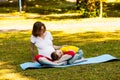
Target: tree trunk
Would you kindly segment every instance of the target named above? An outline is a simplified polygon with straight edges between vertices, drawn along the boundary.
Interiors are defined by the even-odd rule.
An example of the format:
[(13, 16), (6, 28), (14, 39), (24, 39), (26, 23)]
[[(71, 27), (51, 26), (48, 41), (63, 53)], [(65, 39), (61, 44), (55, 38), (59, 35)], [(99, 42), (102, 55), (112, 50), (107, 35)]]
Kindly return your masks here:
[(26, 13), (27, 5), (27, 0), (22, 0), (22, 11), (25, 11)]
[(103, 8), (102, 10), (103, 6), (102, 0), (100, 0), (100, 16), (98, 17), (102, 18)]
[(87, 9), (88, 7), (89, 12), (93, 12), (95, 8), (95, 1), (93, 0), (88, 0), (87, 5)]
[(79, 11), (79, 0), (76, 0), (77, 11), (78, 9)]

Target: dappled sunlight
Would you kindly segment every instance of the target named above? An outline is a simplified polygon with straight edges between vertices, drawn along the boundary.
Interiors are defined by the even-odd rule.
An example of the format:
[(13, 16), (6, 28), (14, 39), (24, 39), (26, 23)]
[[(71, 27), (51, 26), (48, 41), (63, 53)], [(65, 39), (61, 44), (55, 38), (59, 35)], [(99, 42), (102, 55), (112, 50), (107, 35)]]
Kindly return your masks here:
[(16, 73), (13, 71), (9, 69), (3, 69), (1, 70), (0, 71), (0, 75), (1, 73), (0, 78), (2, 80), (33, 80), (35, 79), (25, 77), (18, 73)]
[[(30, 78), (26, 77), (25, 77), (20, 74), (16, 72), (15, 71), (14, 69), (6, 67), (4, 66), (12, 66), (8, 64), (10, 63), (4, 62), (0, 62), (0, 80), (33, 80), (35, 79), (28, 77)], [(8, 69), (7, 70), (7, 68), (8, 68)]]
[(1, 67), (1, 66), (7, 63), (8, 62), (0, 62), (0, 69)]
[(95, 43), (100, 42), (109, 41), (116, 40), (120, 40), (120, 32), (119, 31), (113, 32), (82, 32), (70, 34), (62, 31), (58, 31), (57, 33), (57, 31), (53, 31), (52, 33), (54, 38), (56, 39), (54, 41), (61, 44), (72, 45), (76, 45), (78, 44), (76, 43), (81, 43), (77, 45), (86, 45), (84, 44), (92, 43), (97, 42)]
[[(13, 39), (18, 39), (16, 40), (20, 39), (24, 40), (28, 40), (31, 34), (31, 31), (26, 30), (28, 31), (24, 30), (18, 31), (14, 30), (12, 31), (4, 32), (4, 34), (1, 34), (0, 37), (2, 39), (6, 38), (7, 41), (7, 39), (10, 40), (10, 38)], [(18, 36), (18, 34), (19, 34), (19, 35)], [(28, 36), (28, 34), (29, 34), (29, 35)], [(2, 43), (1, 42), (1, 44), (2, 44)]]
[[(57, 20), (61, 20), (65, 19), (63, 20), (68, 19), (78, 19), (82, 16), (81, 15), (80, 13), (65, 13), (59, 14), (61, 13), (57, 14), (58, 13), (54, 14), (56, 13), (47, 15), (42, 15), (34, 13), (27, 13), (23, 15), (25, 16), (24, 17), (28, 19), (39, 19), (49, 21), (54, 20), (59, 21)], [(61, 9), (54, 9), (57, 11), (61, 11)]]
[(65, 0), (71, 2), (76, 2), (76, 0)]
[(37, 20), (0, 20), (0, 26), (1, 24), (0, 28), (3, 30), (4, 29), (8, 30), (12, 29), (17, 30), (21, 30), (32, 29), (32, 27), (33, 23)]
[[(92, 18), (76, 19), (67, 19), (66, 17), (66, 20), (62, 19), (54, 20), (55, 21), (50, 21), (42, 20), (42, 16), (44, 19), (46, 18), (50, 19), (48, 18), (52, 17), (52, 19), (59, 18), (67, 16), (71, 17), (75, 16), (79, 16), (79, 14), (58, 14), (60, 15), (54, 14), (53, 14), (46, 16), (47, 15), (43, 15), (45, 16), (41, 15), (41, 19), (37, 21), (43, 21), (41, 22), (45, 23), (47, 30), (56, 31), (62, 31), (66, 33), (72, 34), (73, 33), (86, 32), (90, 31), (97, 32), (115, 32), (116, 30), (120, 30), (120, 18), (101, 18), (103, 19), (97, 18)], [(7, 31), (14, 30), (12, 31), (19, 30), (32, 30), (32, 28), (33, 24), (38, 20), (32, 19), (23, 19), (19, 20), (0, 20), (0, 30)], [(29, 14), (34, 17), (35, 17), (34, 13), (33, 15)]]
[(102, 39), (98, 38), (100, 39), (87, 39), (84, 41), (82, 41), (86, 43), (95, 42), (100, 42), (109, 41), (116, 40), (120, 40), (120, 38), (100, 38)]
[[(32, 60), (31, 59), (29, 55), (29, 40), (31, 33), (31, 31), (13, 31), (9, 32), (5, 32), (1, 33), (0, 37), (2, 45), (0, 45), (1, 49), (0, 52), (1, 53), (0, 60), (1, 60), (0, 65), (0, 79), (7, 80), (38, 80), (42, 78), (43, 79), (48, 79), (55, 76), (53, 74), (58, 77), (57, 75), (62, 75), (57, 72), (59, 71), (60, 73), (62, 69), (63, 72), (62, 74), (63, 76), (65, 72), (66, 74), (70, 69), (74, 71), (74, 70), (72, 67), (64, 69), (54, 68), (54, 69), (49, 68), (45, 69), (34, 69), (23, 71), (22, 70), (19, 65), (24, 62)], [(90, 57), (99, 55), (104, 53), (108, 53), (113, 54), (119, 57), (120, 55), (118, 54), (120, 49), (119, 44), (120, 46), (120, 32), (119, 30), (115, 32), (85, 32), (71, 33), (67, 33), (63, 31), (52, 31), (50, 30), (51, 34), (52, 33), (54, 40), (54, 44), (59, 45), (72, 45), (77, 46), (84, 51), (84, 56), (86, 57)], [(7, 37), (8, 37), (8, 39), (4, 38)], [(54, 78), (50, 79), (52, 80)], [(9, 49), (8, 47), (9, 45)], [(113, 65), (112, 67), (114, 67)], [(78, 71), (77, 69), (76, 71)], [(37, 54), (37, 51), (36, 52)]]
[[(64, 21), (64, 24), (61, 24), (63, 23), (59, 21), (60, 23), (56, 23), (59, 25), (55, 25), (54, 23), (49, 26), (56, 26), (50, 30), (59, 31), (63, 31), (67, 33), (71, 33), (69, 34), (73, 33), (86, 32), (92, 31), (93, 32), (115, 32), (116, 30), (120, 30), (120, 21), (118, 17), (118, 19), (116, 18), (117, 19), (113, 18), (103, 19), (105, 18), (102, 19), (96, 18), (90, 18), (92, 19), (88, 19), (76, 20), (77, 21), (72, 20), (68, 20)], [(48, 28), (49, 30), (49, 27)]]
[[(114, 3), (113, 7), (112, 4), (107, 4), (103, 5), (103, 17), (105, 16), (108, 18), (85, 18), (82, 11), (78, 10), (76, 10), (76, 0), (29, 0), (27, 7), (26, 14), (24, 11), (20, 12), (16, 12), (18, 11), (18, 4), (14, 3), (15, 4), (7, 4), (6, 3), (4, 8), (1, 6), (0, 15), (0, 80), (72, 80), (70, 79), (77, 80), (85, 80), (83, 79), (90, 80), (103, 80), (107, 79), (112, 80), (116, 80), (120, 78), (119, 74), (120, 74), (119, 66), (120, 64), (119, 62), (104, 63), (98, 64), (94, 64), (77, 66), (64, 68), (52, 68), (36, 69), (32, 69), (22, 70), (20, 66), (21, 63), (32, 61), (31, 59), (30, 50), (30, 38), (32, 31), (33, 24), (37, 21), (42, 21), (45, 25), (47, 30), (51, 32), (53, 36), (53, 43), (56, 45), (72, 45), (77, 46), (81, 49), (82, 49), (84, 53), (84, 57), (87, 58), (97, 56), (106, 53), (110, 54), (118, 58), (120, 57), (120, 24), (120, 15), (119, 4)], [(34, 50), (35, 56), (37, 53), (37, 49), (35, 46), (35, 52)], [(73, 76), (71, 72), (75, 73)], [(106, 68), (104, 71), (102, 70)], [(1, 3), (2, 6), (3, 4)]]

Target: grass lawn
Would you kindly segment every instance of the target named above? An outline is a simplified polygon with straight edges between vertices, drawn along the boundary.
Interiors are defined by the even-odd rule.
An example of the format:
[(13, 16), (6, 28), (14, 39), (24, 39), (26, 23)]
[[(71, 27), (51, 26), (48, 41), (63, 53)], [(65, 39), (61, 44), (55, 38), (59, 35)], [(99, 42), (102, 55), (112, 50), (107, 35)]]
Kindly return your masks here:
[[(23, 71), (20, 67), (19, 65), (24, 62), (29, 61), (31, 61), (31, 58), (29, 53), (29, 49), (30, 43), (29, 45), (29, 40), (31, 33), (31, 31), (13, 31), (11, 32), (0, 32), (0, 75), (0, 80), (119, 80), (120, 78), (119, 73), (120, 75), (120, 62), (118, 61), (114, 62), (110, 62), (97, 64), (93, 64), (76, 66), (64, 68), (54, 68), (36, 69), (31, 69)], [(120, 31), (112, 32), (86, 32), (82, 33), (82, 32), (70, 34), (62, 32), (63, 31), (51, 31), (53, 35), (54, 39), (54, 44), (59, 45), (67, 44), (70, 45), (74, 45), (80, 47), (84, 52), (84, 57), (92, 57), (107, 53), (108, 53), (116, 57), (120, 58), (120, 46), (119, 48), (120, 42)], [(36, 53), (38, 52), (36, 51), (35, 51)]]

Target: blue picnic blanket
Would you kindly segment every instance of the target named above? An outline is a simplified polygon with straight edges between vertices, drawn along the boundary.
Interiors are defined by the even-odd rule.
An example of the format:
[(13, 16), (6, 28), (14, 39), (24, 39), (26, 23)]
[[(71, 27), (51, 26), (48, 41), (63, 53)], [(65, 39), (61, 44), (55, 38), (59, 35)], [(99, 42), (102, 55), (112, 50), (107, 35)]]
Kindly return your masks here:
[(39, 68), (52, 67), (66, 67), (73, 66), (86, 64), (90, 64), (99, 63), (106, 62), (114, 60), (119, 60), (117, 58), (109, 54), (105, 54), (98, 56), (89, 58), (85, 58), (85, 61), (81, 61), (76, 63), (63, 65), (59, 66), (45, 65), (47, 66), (41, 66), (41, 64), (37, 62), (27, 62), (20, 64), (20, 66), (23, 70), (30, 69), (36, 68), (34, 69)]

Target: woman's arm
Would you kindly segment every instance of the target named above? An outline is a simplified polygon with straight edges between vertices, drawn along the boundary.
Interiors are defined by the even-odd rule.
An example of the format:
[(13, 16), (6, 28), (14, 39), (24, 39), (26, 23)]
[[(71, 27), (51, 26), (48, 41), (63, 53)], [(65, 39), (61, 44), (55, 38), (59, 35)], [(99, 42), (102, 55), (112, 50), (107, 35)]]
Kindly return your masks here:
[(61, 48), (63, 46), (59, 46), (53, 45), (54, 49), (56, 49), (56, 50)]
[(54, 62), (59, 62), (57, 63), (62, 62), (63, 62), (68, 60), (72, 58), (72, 56), (67, 54), (65, 54), (58, 60)]
[(32, 59), (32, 61), (35, 61), (34, 49), (34, 43), (30, 43), (30, 51)]
[(66, 45), (59, 46), (53, 45), (54, 49), (58, 50), (59, 49), (65, 46), (68, 46)]

